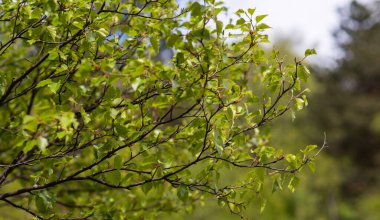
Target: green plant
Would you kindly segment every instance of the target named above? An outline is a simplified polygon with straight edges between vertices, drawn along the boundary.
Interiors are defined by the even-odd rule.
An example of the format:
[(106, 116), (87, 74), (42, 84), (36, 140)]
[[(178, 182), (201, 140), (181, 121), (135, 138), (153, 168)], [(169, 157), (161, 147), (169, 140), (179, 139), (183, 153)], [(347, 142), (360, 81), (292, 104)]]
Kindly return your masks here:
[[(148, 0), (144, 1), (57, 1), (3, 1), (0, 7), (0, 70), (0, 151), (0, 201), (27, 212), (39, 219), (96, 218), (100, 219), (153, 218), (163, 212), (172, 212), (182, 208), (190, 209), (197, 202), (212, 198), (235, 214), (242, 215), (245, 203), (253, 199), (264, 200), (260, 195), (265, 177), (271, 179), (274, 191), (286, 184), (292, 191), (298, 183), (297, 172), (306, 163), (313, 169), (312, 161), (316, 155), (311, 153), (317, 146), (311, 145), (297, 155), (284, 154), (282, 150), (269, 146), (269, 122), (289, 111), (302, 109), (307, 103), (305, 91), (300, 85), (309, 75), (308, 69), (302, 64), (303, 59), (295, 60), (294, 64), (284, 66), (277, 51), (268, 56), (259, 45), (268, 41), (264, 31), (270, 27), (261, 22), (266, 15), (254, 16), (254, 9), (236, 11), (239, 18), (236, 22), (225, 25), (217, 18), (225, 9), (221, 2), (209, 0), (201, 4), (195, 1), (180, 11), (175, 1)], [(168, 64), (153, 61), (159, 52), (161, 39), (176, 53)], [(223, 168), (248, 170), (246, 177), (238, 180), (225, 180), (220, 174)], [(306, 50), (305, 57), (314, 54), (315, 50)]]

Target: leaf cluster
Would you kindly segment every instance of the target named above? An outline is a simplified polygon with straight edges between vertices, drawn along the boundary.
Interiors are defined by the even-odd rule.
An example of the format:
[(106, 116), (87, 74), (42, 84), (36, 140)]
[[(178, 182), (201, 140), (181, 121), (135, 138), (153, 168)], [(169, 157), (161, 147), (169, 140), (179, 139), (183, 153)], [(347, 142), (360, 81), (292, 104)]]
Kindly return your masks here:
[[(0, 201), (25, 211), (39, 219), (67, 219), (76, 218), (113, 219), (156, 218), (161, 212), (174, 212), (179, 209), (191, 210), (195, 204), (211, 198), (237, 215), (241, 215), (247, 202), (260, 197), (264, 178), (273, 179), (273, 192), (286, 183), (292, 191), (298, 183), (295, 173), (315, 158), (308, 153), (315, 147), (307, 147), (303, 154), (289, 155), (269, 145), (269, 133), (267, 127), (271, 121), (287, 112), (302, 109), (308, 102), (301, 84), (310, 74), (300, 59), (285, 67), (278, 52), (269, 55), (259, 46), (269, 40), (264, 32), (269, 26), (261, 22), (267, 15), (255, 16), (254, 9), (237, 12), (239, 20), (225, 25), (220, 18), (225, 8), (221, 2), (210, 0), (203, 3), (193, 2), (181, 10), (174, 1), (151, 0), (143, 1), (69, 1), (35, 1), (4, 1), (0, 8), (0, 54), (1, 58), (0, 97), (0, 188)], [(168, 64), (154, 61), (160, 50), (162, 41), (176, 53)], [(222, 169), (247, 169), (247, 175), (242, 179), (231, 181), (223, 180)], [(313, 54), (315, 50), (307, 50), (305, 56)]]

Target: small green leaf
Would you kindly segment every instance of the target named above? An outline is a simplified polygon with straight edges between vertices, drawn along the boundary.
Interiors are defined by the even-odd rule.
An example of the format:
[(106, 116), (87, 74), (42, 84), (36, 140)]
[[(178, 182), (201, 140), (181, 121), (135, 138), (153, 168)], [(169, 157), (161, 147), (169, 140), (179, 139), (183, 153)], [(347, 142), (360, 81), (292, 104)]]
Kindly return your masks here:
[(47, 211), (47, 208), (45, 204), (43, 199), (39, 197), (36, 197), (35, 200), (35, 204), (38, 210), (43, 213)]
[(304, 100), (300, 98), (297, 98), (295, 99), (296, 105), (297, 110), (302, 110), (305, 104), (305, 101)]
[(143, 184), (141, 190), (142, 188), (142, 191), (146, 194), (148, 194), (151, 189), (152, 189), (153, 185), (152, 183), (145, 183), (147, 184)]
[(75, 129), (78, 125), (78, 123), (73, 112), (64, 112), (59, 116), (57, 116), (57, 117), (60, 122), (61, 127), (65, 130), (67, 130), (71, 128), (72, 125)]
[(254, 8), (248, 8), (248, 10), (247, 10), (250, 15), (253, 15), (256, 9)]
[(37, 144), (37, 140), (29, 140), (31, 141), (27, 141), (23, 149), (24, 154), (25, 154), (34, 148)]
[(100, 34), (98, 35), (101, 36), (102, 38), (106, 38), (109, 33), (106, 29), (102, 28), (101, 28), (97, 30), (96, 29), (96, 33)]
[(56, 28), (53, 26), (48, 26), (46, 27), (49, 33), (53, 40), (55, 40), (57, 35)]
[(112, 171), (111, 171), (105, 174), (105, 177), (108, 182), (113, 185), (118, 185), (120, 183), (121, 179), (121, 172), (118, 170), (114, 170)]
[(31, 40), (27, 40), (27, 41), (29, 45), (32, 45), (37, 41), (33, 39), (29, 39)]
[(177, 195), (180, 200), (184, 202), (187, 200), (189, 195), (188, 196), (189, 192), (188, 194), (188, 188), (187, 186), (182, 184), (182, 185), (179, 186), (177, 190)]
[(271, 28), (271, 27), (264, 23), (260, 23), (259, 26), (258, 24), (256, 28), (262, 30), (266, 29)]
[(215, 129), (214, 132), (214, 142), (216, 149), (220, 155), (223, 152), (224, 148), (223, 139), (222, 141), (221, 132), (219, 129)]
[(43, 87), (51, 83), (53, 83), (51, 79), (48, 79), (41, 81), (37, 84), (36, 88)]
[(115, 127), (115, 129), (118, 135), (120, 135), (122, 137), (127, 137), (128, 133), (128, 132), (127, 128), (123, 125), (119, 124), (116, 124)]
[(221, 34), (223, 27), (223, 22), (221, 21), (216, 21), (216, 27), (217, 35), (219, 36)]
[(120, 155), (116, 155), (114, 159), (114, 166), (117, 170), (118, 169), (122, 168), (123, 164), (122, 157)]
[(315, 49), (307, 49), (305, 52), (305, 57), (312, 55), (313, 55), (317, 54)]
[(305, 82), (306, 82), (310, 75), (310, 71), (305, 65), (301, 65), (299, 68), (297, 74), (298, 72), (298, 77), (304, 81)]
[(59, 89), (61, 85), (58, 81), (58, 83), (54, 82), (52, 82), (47, 85), (51, 92), (55, 94), (56, 94)]
[(240, 9), (236, 11), (235, 14), (241, 16), (239, 15), (244, 14), (244, 10), (242, 9)]
[(265, 15), (260, 15), (256, 16), (255, 21), (256, 19), (257, 24), (258, 23), (264, 19), (264, 18), (268, 16), (267, 14), (263, 14)]
[(178, 52), (176, 56), (177, 60), (177, 64), (181, 64), (185, 61), (184, 54), (180, 52), (179, 54)]
[(23, 119), (23, 128), (32, 132), (36, 131), (38, 125), (38, 121), (36, 117), (29, 115), (25, 115)]
[(197, 16), (201, 15), (201, 11), (202, 7), (198, 2), (194, 2), (191, 6), (191, 16)]
[(231, 107), (230, 105), (227, 109), (227, 114), (226, 115), (228, 120), (233, 120), (234, 118), (234, 112)]
[(62, 131), (57, 133), (56, 134), (57, 138), (61, 139), (66, 136), (67, 132), (66, 131)]
[(316, 145), (309, 145), (307, 147), (306, 145), (305, 151), (304, 149), (303, 153), (306, 154), (318, 148), (318, 146)]
[(314, 173), (315, 173), (315, 165), (313, 161), (311, 161), (307, 163), (308, 166), (310, 170)]
[(46, 190), (39, 192), (36, 196), (35, 200), (35, 204), (37, 208), (40, 212), (45, 213), (53, 209), (55, 203), (55, 199), (53, 195), (47, 191)]
[(83, 27), (83, 23), (77, 21), (73, 21), (75, 22), (72, 22), (72, 25), (80, 29), (84, 28)]
[(245, 22), (245, 19), (241, 18), (236, 21), (236, 25), (240, 25), (245, 24), (246, 20)]
[(160, 43), (158, 38), (156, 37), (151, 37), (150, 40), (150, 42), (152, 46), (155, 51), (155, 52), (159, 52)]
[(285, 160), (290, 164), (293, 169), (296, 168), (297, 168), (297, 158), (295, 155), (291, 154), (288, 154), (285, 156)]
[(272, 186), (272, 193), (273, 193), (279, 190), (282, 190), (282, 186), (278, 179), (275, 179)]
[(293, 176), (289, 182), (288, 187), (292, 192), (294, 192), (296, 187), (297, 187), (300, 181), (300, 179), (295, 176)]

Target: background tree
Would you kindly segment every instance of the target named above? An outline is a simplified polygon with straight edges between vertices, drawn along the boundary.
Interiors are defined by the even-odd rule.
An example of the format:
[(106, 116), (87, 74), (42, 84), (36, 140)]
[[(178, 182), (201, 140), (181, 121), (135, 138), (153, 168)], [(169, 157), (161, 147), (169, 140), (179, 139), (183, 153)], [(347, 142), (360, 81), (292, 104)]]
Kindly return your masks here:
[[(39, 219), (70, 219), (77, 218), (114, 219), (153, 218), (162, 213), (194, 208), (194, 204), (210, 198), (233, 213), (241, 216), (246, 204), (254, 199), (262, 200), (263, 185), (269, 180), (275, 192), (285, 184), (293, 191), (299, 180), (296, 174), (306, 163), (313, 169), (313, 160), (319, 151), (312, 152), (318, 146), (310, 145), (296, 154), (286, 154), (281, 150), (270, 146), (268, 124), (288, 111), (301, 110), (306, 104), (306, 90), (301, 88), (301, 81), (306, 81), (309, 72), (300, 59), (295, 59), (293, 64), (284, 65), (278, 51), (268, 55), (258, 46), (268, 40), (263, 31), (269, 27), (260, 21), (267, 15), (254, 15), (254, 9), (236, 11), (239, 17), (236, 22), (224, 25), (217, 17), (225, 9), (221, 2), (210, 0), (202, 4), (195, 2), (180, 10), (174, 1), (58, 1), (3, 1), (0, 7), (0, 54), (1, 58), (0, 117), (0, 200), (3, 206), (17, 208)], [(165, 65), (154, 61), (160, 50), (160, 40), (175, 51), (173, 59)], [(247, 173), (239, 179), (227, 179), (224, 175), (226, 169), (234, 171), (242, 168)], [(314, 54), (315, 50), (306, 50), (305, 57)]]
[(338, 200), (349, 207), (349, 211), (344, 211), (344, 204), (340, 207), (337, 215), (341, 219), (376, 219), (380, 217), (376, 207), (380, 206), (379, 192), (380, 153), (379, 149), (380, 143), (379, 129), (380, 121), (380, 105), (378, 101), (380, 96), (380, 87), (378, 83), (380, 79), (380, 67), (378, 60), (380, 53), (380, 16), (380, 5), (378, 1), (362, 4), (354, 0), (348, 6), (340, 11), (342, 18), (340, 29), (336, 33), (337, 40), (343, 53), (343, 57), (338, 60), (336, 68), (324, 74), (323, 71), (317, 71), (318, 81), (324, 88), (315, 94), (314, 101), (310, 106), (310, 113), (315, 119), (316, 129), (321, 129), (329, 133), (329, 145), (332, 146), (329, 151), (333, 156), (341, 161), (340, 170), (342, 178), (340, 187)]
[[(318, 74), (320, 81), (325, 87), (325, 92), (315, 97), (316, 103), (311, 109), (316, 118), (319, 127), (327, 129), (331, 134), (331, 138), (330, 143), (336, 146), (330, 150), (336, 155), (341, 155), (348, 156), (352, 162), (351, 170), (345, 186), (345, 193), (351, 193), (354, 195), (366, 189), (377, 177), (380, 166), (378, 158), (380, 156), (378, 148), (380, 144), (379, 129), (379, 111), (380, 103), (376, 101), (379, 97), (380, 93), (380, 85), (377, 83), (380, 79), (380, 66), (377, 58), (380, 51), (380, 44), (378, 40), (380, 36), (380, 21), (379, 17), (380, 9), (378, 3), (372, 3), (371, 6), (366, 6), (354, 1), (344, 10), (340, 10), (344, 18), (342, 21), (340, 29), (336, 34), (337, 39), (344, 54), (343, 58), (338, 61), (338, 67), (327, 74)], [(322, 111), (325, 112), (324, 114), (314, 114)], [(326, 99), (326, 94), (329, 94), (330, 98)]]

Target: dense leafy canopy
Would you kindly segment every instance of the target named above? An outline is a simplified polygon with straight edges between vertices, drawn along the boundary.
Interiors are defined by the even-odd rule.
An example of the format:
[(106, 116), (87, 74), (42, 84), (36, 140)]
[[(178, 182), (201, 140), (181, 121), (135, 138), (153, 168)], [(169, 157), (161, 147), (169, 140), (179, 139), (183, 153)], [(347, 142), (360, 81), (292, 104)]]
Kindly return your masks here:
[[(284, 65), (278, 51), (268, 54), (259, 46), (269, 40), (264, 32), (269, 26), (262, 22), (266, 15), (254, 15), (255, 9), (237, 11), (238, 20), (225, 25), (219, 18), (226, 10), (221, 3), (211, 0), (191, 3), (183, 10), (173, 1), (148, 0), (144, 1), (62, 1), (2, 1), (0, 8), (0, 112), (0, 201), (29, 213), (39, 219), (92, 218), (98, 219), (153, 218), (161, 213), (184, 209), (191, 211), (195, 203), (213, 200), (236, 215), (242, 215), (245, 205), (253, 199), (264, 201), (260, 193), (265, 179), (271, 179), (274, 192), (285, 184), (291, 191), (298, 184), (297, 171), (307, 163), (312, 170), (316, 146), (310, 145), (296, 155), (286, 153), (269, 145), (269, 122), (289, 111), (293, 112), (307, 106), (306, 90), (301, 88), (301, 82), (306, 81), (310, 73), (302, 63), (304, 59), (296, 59), (292, 65)], [(162, 42), (174, 51), (174, 57), (166, 65), (157, 58), (162, 50)], [(232, 180), (223, 178), (223, 171), (231, 172), (237, 169), (246, 169), (245, 178)], [(315, 50), (306, 50), (305, 57), (315, 54)]]

